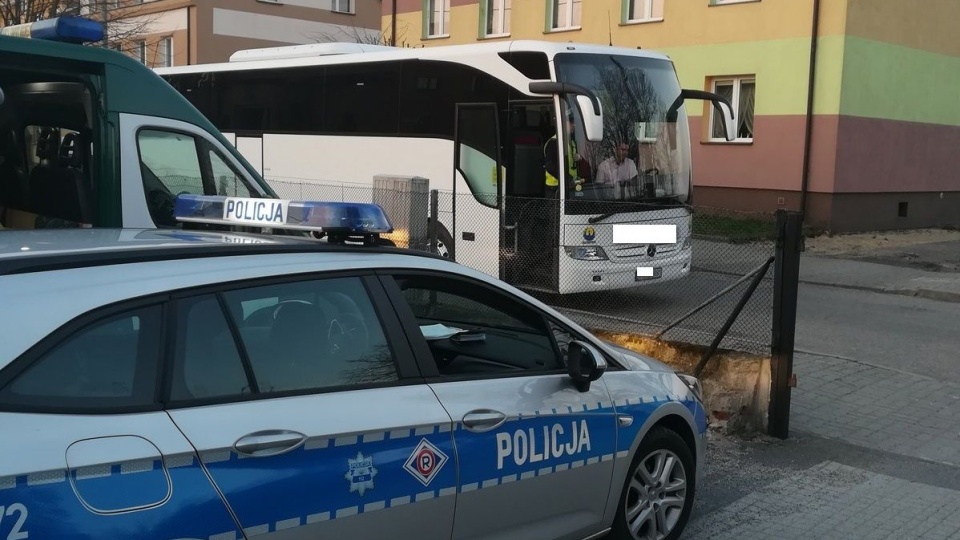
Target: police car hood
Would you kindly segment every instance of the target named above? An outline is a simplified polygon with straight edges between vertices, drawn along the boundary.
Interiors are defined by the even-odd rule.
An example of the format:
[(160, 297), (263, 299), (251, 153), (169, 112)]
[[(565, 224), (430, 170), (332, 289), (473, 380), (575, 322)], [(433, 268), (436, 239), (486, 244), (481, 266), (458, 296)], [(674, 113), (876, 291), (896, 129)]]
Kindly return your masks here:
[(675, 369), (651, 357), (620, 346), (606, 340), (602, 340), (609, 350), (616, 358), (621, 363), (627, 368), (631, 370), (638, 371), (675, 372)]

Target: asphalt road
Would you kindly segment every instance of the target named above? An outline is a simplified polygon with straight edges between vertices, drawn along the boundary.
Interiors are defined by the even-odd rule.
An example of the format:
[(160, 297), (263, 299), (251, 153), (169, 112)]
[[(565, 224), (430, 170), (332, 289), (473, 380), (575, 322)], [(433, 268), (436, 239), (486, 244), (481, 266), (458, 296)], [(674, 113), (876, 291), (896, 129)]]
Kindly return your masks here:
[(822, 286), (801, 284), (799, 289), (796, 349), (824, 355), (851, 359), (870, 364), (912, 373), (931, 376), (944, 381), (960, 383), (960, 304), (912, 297)]

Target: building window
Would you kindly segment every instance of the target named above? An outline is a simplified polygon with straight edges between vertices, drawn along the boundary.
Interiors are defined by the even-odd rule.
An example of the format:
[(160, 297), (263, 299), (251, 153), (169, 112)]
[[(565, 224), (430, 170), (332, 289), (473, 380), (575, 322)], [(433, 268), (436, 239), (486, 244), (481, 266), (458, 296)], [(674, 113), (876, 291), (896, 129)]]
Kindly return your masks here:
[[(728, 99), (733, 106), (735, 123), (737, 130), (737, 141), (750, 142), (754, 137), (754, 119), (756, 83), (754, 77), (736, 77), (732, 78), (720, 78), (713, 81), (712, 91)], [(710, 136), (711, 140), (725, 141), (722, 116), (721, 110), (711, 105), (712, 113), (711, 117)]]
[(548, 30), (561, 30), (576, 29), (580, 27), (581, 23), (581, 9), (582, 5), (581, 0), (547, 0), (549, 17), (548, 21)]
[(350, 14), (354, 13), (353, 8), (353, 0), (332, 0), (332, 11), (341, 13), (345, 13)]
[(510, 29), (511, 0), (483, 0), (481, 7), (485, 10), (485, 14), (483, 18), (484, 26), (481, 35), (487, 37), (510, 35)]
[(160, 67), (173, 67), (173, 40), (171, 36), (161, 39), (158, 45), (157, 66)]
[(624, 23), (659, 21), (663, 20), (663, 0), (624, 0), (623, 9), (624, 9), (623, 18)]
[(136, 57), (141, 63), (146, 64), (146, 43), (143, 41), (135, 42), (135, 51)]
[(424, 0), (424, 19), (425, 37), (445, 37), (449, 34), (450, 12), (450, 0)]

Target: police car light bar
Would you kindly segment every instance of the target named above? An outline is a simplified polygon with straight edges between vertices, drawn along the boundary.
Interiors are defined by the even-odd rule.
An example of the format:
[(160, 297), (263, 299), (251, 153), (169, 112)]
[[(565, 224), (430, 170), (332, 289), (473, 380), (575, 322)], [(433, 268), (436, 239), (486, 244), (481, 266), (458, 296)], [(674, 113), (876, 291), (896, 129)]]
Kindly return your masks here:
[(0, 35), (79, 44), (101, 41), (104, 36), (104, 28), (100, 22), (80, 17), (68, 16), (62, 16), (54, 18), (4, 27), (0, 31)]
[(356, 235), (387, 234), (393, 232), (393, 227), (383, 209), (378, 204), (318, 201), (298, 201), (264, 198), (252, 198), (182, 194), (177, 196), (173, 214), (178, 221), (233, 226), (250, 226), (322, 232), (333, 235)]

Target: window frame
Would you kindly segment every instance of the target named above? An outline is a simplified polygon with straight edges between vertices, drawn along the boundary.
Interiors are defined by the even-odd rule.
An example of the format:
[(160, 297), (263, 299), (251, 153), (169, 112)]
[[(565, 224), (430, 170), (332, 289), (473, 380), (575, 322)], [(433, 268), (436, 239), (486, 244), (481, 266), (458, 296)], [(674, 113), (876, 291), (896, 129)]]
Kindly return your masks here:
[(758, 3), (762, 0), (709, 0), (709, 6), (717, 6), (738, 4), (751, 3)]
[[(661, 22), (665, 19), (662, 15), (658, 17), (654, 15), (656, 14), (655, 3), (660, 2), (660, 9), (663, 10), (664, 8), (662, 0), (623, 0), (623, 8), (622, 24), (626, 25), (656, 22)], [(644, 16), (637, 18), (633, 16), (637, 2), (644, 2)]]
[[(546, 0), (547, 6), (546, 33), (570, 31), (574, 31), (582, 29), (583, 6), (584, 6), (583, 0)], [(555, 16), (561, 4), (567, 4), (567, 20), (564, 26), (554, 25)], [(579, 2), (581, 10), (580, 15), (580, 20), (574, 22), (574, 4)]]
[[(354, 0), (332, 0), (331, 11), (335, 13), (344, 14), (355, 14), (354, 5)], [(348, 5), (346, 10), (340, 9), (340, 8), (344, 2)]]
[[(481, 20), (481, 30), (480, 34), (481, 38), (498, 38), (509, 37), (512, 33), (506, 28), (511, 19), (507, 14), (506, 3), (511, 0), (482, 0), (483, 4), (480, 6), (483, 8)], [(492, 20), (495, 29), (499, 21), (499, 32), (488, 32), (487, 23), (488, 19)], [(512, 15), (512, 4), (510, 11)], [(496, 12), (499, 8), (499, 13)]]
[[(171, 321), (168, 325), (170, 332), (165, 336), (169, 343), (164, 361), (163, 379), (161, 383), (161, 401), (167, 410), (185, 409), (202, 406), (219, 405), (304, 396), (322, 395), (341, 392), (388, 388), (424, 383), (422, 375), (399, 322), (382, 286), (372, 270), (342, 270), (286, 274), (207, 285), (172, 292), (170, 296), (170, 317), (177, 317), (179, 301), (212, 294), (217, 298), (246, 370), (249, 362), (249, 354), (244, 345), (235, 321), (227, 309), (225, 294), (236, 290), (251, 289), (265, 286), (343, 278), (356, 278), (367, 293), (372, 307), (378, 318), (397, 370), (397, 381), (312, 388), (265, 393), (260, 392), (237, 396), (222, 396), (184, 400), (175, 400), (171, 398), (174, 353), (180, 345), (178, 341), (176, 321)], [(253, 388), (257, 384), (251, 367), (247, 377)]]
[[(438, 39), (451, 37), (450, 36), (447, 20), (451, 15), (451, 0), (423, 0), (423, 6), (422, 10), (423, 14), (423, 39)], [(439, 11), (440, 18), (439, 23), (439, 32), (434, 34), (430, 22), (436, 11), (436, 7), (439, 2), (441, 7)]]
[(163, 61), (159, 67), (174, 67), (174, 44), (172, 36), (166, 36), (161, 38), (158, 44), (158, 49), (163, 50)]
[(712, 92), (717, 93), (717, 86), (727, 84), (732, 85), (733, 93), (730, 101), (733, 108), (734, 124), (737, 130), (737, 138), (733, 141), (728, 141), (723, 137), (714, 137), (715, 121), (715, 116), (721, 112), (711, 103), (707, 108), (708, 112), (707, 127), (707, 141), (711, 143), (734, 144), (752, 144), (755, 140), (755, 131), (754, 137), (746, 138), (739, 137), (739, 128), (741, 115), (740, 106), (740, 98), (741, 88), (744, 83), (752, 83), (754, 87), (754, 119), (756, 119), (756, 75), (740, 75), (738, 76), (720, 76), (711, 78), (710, 87)]
[(158, 331), (161, 339), (152, 402), (145, 405), (101, 406), (78, 407), (57, 403), (51, 398), (52, 405), (30, 405), (6, 403), (0, 400), (0, 412), (73, 415), (107, 415), (156, 412), (163, 410), (161, 387), (170, 347), (168, 340), (169, 306), (169, 293), (161, 293), (134, 299), (128, 299), (101, 306), (85, 312), (68, 321), (45, 336), (11, 362), (0, 371), (0, 390), (5, 388), (36, 363), (44, 360), (49, 353), (73, 337), (97, 324), (132, 311), (158, 306), (160, 310), (160, 327)]
[[(466, 375), (452, 376), (440, 374), (427, 341), (423, 336), (414, 314), (395, 278), (409, 276), (423, 278), (436, 278), (461, 283), (467, 286), (479, 288), (490, 294), (514, 303), (537, 316), (547, 334), (553, 350), (558, 360), (562, 360), (562, 354), (555, 336), (549, 325), (555, 325), (580, 340), (594, 345), (593, 341), (562, 321), (525, 300), (482, 280), (460, 274), (436, 270), (415, 269), (379, 270), (377, 274), (399, 320), (408, 338), (411, 349), (416, 358), (426, 383), (439, 383), (488, 380), (569, 374), (567, 368), (547, 369), (532, 369), (513, 372), (500, 372), (484, 374), (475, 373)], [(608, 371), (621, 370), (622, 366), (604, 349), (597, 347), (608, 363)]]

